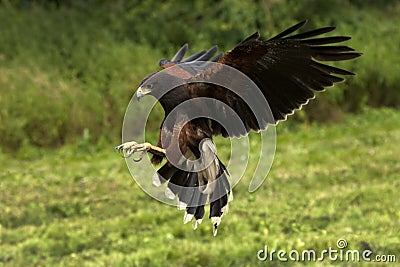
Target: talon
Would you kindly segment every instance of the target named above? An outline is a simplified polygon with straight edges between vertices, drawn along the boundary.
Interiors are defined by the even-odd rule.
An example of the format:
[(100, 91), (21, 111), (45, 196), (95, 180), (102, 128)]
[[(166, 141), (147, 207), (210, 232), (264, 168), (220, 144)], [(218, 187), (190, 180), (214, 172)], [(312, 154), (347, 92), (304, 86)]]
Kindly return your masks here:
[(153, 146), (149, 143), (138, 144), (138, 143), (131, 141), (133, 142), (127, 142), (118, 146), (117, 145), (114, 149), (120, 153), (123, 158), (129, 158), (137, 152), (141, 152), (138, 158), (137, 159), (133, 159), (134, 162), (138, 162), (142, 160), (147, 151), (153, 154), (157, 154), (165, 155), (165, 149), (160, 148), (155, 146)]
[(123, 155), (120, 155), (124, 158), (129, 158), (137, 152), (141, 152), (138, 159), (132, 159), (136, 162), (137, 162), (141, 161), (144, 156), (145, 152), (148, 150), (148, 146), (147, 143), (143, 144), (139, 144), (135, 142), (131, 141), (133, 142), (128, 142), (115, 147), (115, 151), (116, 150)]
[(122, 150), (122, 152), (120, 152), (122, 157), (126, 159), (126, 158), (130, 158), (134, 153), (135, 152), (131, 153), (127, 153), (125, 156), (125, 154)]
[(133, 159), (135, 158), (131, 159), (135, 162), (140, 162), (143, 158), (146, 153), (146, 150), (142, 151), (141, 152), (138, 159)]
[(121, 157), (126, 158), (130, 156), (125, 156), (124, 152), (122, 148), (119, 148), (118, 151), (121, 156)]

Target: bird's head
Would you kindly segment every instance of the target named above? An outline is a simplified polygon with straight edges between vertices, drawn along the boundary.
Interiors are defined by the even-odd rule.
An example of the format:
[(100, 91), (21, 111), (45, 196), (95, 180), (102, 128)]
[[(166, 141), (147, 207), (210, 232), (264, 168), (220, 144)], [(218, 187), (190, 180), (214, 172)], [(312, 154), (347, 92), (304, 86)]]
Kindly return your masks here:
[(146, 76), (139, 85), (139, 86), (136, 92), (136, 96), (137, 100), (140, 100), (143, 96), (148, 95), (152, 95), (153, 88), (155, 88), (155, 85), (158, 83), (154, 80), (156, 79), (151, 79), (159, 72), (155, 72)]
[(146, 95), (150, 95), (156, 98), (161, 101), (165, 98), (169, 98), (171, 92), (176, 90), (172, 90), (179, 86), (183, 84), (183, 79), (164, 70), (162, 71), (152, 73), (145, 77), (141, 83), (140, 83), (138, 88), (136, 92), (136, 98), (139, 100)]

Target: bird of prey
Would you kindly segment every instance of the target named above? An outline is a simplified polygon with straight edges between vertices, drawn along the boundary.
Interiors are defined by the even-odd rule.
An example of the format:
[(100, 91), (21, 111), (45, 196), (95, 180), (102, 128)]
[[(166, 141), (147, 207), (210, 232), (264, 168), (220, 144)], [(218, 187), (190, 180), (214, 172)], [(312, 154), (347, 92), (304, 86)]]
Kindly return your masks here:
[[(314, 91), (322, 91), (326, 88), (344, 80), (341, 76), (354, 75), (352, 72), (322, 63), (328, 61), (340, 61), (353, 59), (362, 55), (350, 47), (336, 44), (351, 39), (346, 36), (335, 36), (321, 37), (320, 35), (335, 30), (333, 26), (325, 27), (294, 34), (292, 33), (305, 25), (307, 21), (303, 21), (266, 40), (261, 39), (257, 31), (229, 51), (215, 56), (218, 47), (198, 52), (184, 59), (189, 45), (184, 45), (171, 60), (161, 59), (158, 64), (163, 70), (148, 75), (140, 84), (135, 96), (139, 99), (146, 95), (151, 95), (157, 98), (165, 112), (165, 117), (171, 116), (170, 123), (165, 123), (165, 118), (160, 129), (159, 140), (156, 146), (146, 143), (127, 142), (115, 148), (126, 156), (130, 156), (139, 151), (142, 157), (147, 152), (152, 154), (151, 162), (156, 165), (167, 159), (153, 177), (153, 184), (157, 186), (167, 182), (165, 194), (171, 198), (178, 197), (180, 209), (185, 209), (184, 223), (192, 222), (195, 229), (202, 222), (206, 203), (210, 203), (210, 217), (215, 237), (222, 216), (228, 212), (228, 203), (232, 195), (228, 171), (216, 155), (216, 149), (212, 136), (221, 135), (227, 138), (244, 136), (251, 130), (257, 131), (264, 130), (269, 125), (275, 125), (306, 104), (314, 97)], [(235, 84), (236, 77), (226, 77), (220, 65), (236, 69), (248, 77), (259, 89), (269, 106), (265, 106), (265, 116), (260, 119), (256, 117), (251, 106), (241, 96), (251, 96), (251, 88), (244, 86), (237, 91), (232, 91), (224, 86), (207, 82), (216, 77), (224, 79), (231, 84)], [(192, 117), (187, 114), (192, 112), (202, 114), (206, 111), (217, 114), (229, 122), (233, 111), (240, 120), (242, 127), (226, 126), (219, 121), (209, 117)], [(176, 107), (188, 100), (200, 100), (175, 111)], [(188, 160), (200, 162), (201, 168), (196, 168), (195, 164), (184, 164)], [(178, 84), (173, 89), (165, 90), (171, 83)], [(201, 101), (205, 98), (215, 100), (214, 102)], [(254, 103), (260, 103), (253, 97)], [(213, 105), (218, 102), (223, 105)], [(192, 82), (200, 80), (204, 82)]]

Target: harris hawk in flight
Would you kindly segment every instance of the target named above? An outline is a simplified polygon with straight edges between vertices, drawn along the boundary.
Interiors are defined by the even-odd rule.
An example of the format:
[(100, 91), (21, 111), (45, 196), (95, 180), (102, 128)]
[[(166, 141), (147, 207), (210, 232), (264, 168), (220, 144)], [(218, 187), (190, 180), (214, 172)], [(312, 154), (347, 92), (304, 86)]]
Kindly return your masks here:
[[(220, 135), (227, 138), (245, 136), (250, 130), (257, 131), (264, 130), (269, 125), (275, 125), (300, 108), (315, 96), (313, 91), (322, 91), (326, 88), (344, 80), (342, 76), (355, 75), (352, 72), (325, 64), (326, 61), (340, 61), (353, 59), (362, 55), (346, 45), (337, 45), (351, 38), (346, 36), (337, 36), (321, 37), (320, 35), (333, 31), (335, 27), (325, 27), (294, 34), (293, 33), (305, 25), (307, 21), (303, 21), (266, 40), (261, 39), (258, 32), (248, 37), (231, 50), (216, 56), (217, 47), (195, 53), (184, 59), (189, 45), (184, 45), (171, 60), (161, 59), (158, 64), (163, 70), (150, 74), (140, 84), (135, 96), (139, 99), (146, 95), (151, 95), (157, 98), (166, 113), (161, 127), (157, 145), (128, 142), (116, 147), (126, 158), (140, 151), (142, 156), (148, 152), (152, 154), (151, 162), (155, 165), (165, 162), (153, 176), (153, 184), (157, 186), (167, 182), (165, 195), (172, 199), (177, 197), (180, 209), (185, 209), (184, 223), (192, 222), (195, 229), (201, 223), (205, 213), (205, 204), (210, 203), (209, 217), (212, 223), (214, 237), (222, 217), (228, 210), (228, 203), (233, 194), (229, 181), (229, 172), (217, 156), (213, 136)], [(241, 72), (255, 84), (267, 104), (264, 105), (252, 88), (245, 85), (236, 86), (237, 90), (231, 90), (227, 87), (211, 82), (220, 78), (233, 86), (240, 83), (233, 74), (225, 73), (222, 66), (227, 66)], [(261, 116), (254, 113), (253, 103), (261, 112)], [(232, 116), (236, 116), (238, 123), (231, 123)], [(193, 101), (188, 105), (181, 105), (188, 101)], [(209, 115), (216, 115), (221, 119), (216, 119)]]

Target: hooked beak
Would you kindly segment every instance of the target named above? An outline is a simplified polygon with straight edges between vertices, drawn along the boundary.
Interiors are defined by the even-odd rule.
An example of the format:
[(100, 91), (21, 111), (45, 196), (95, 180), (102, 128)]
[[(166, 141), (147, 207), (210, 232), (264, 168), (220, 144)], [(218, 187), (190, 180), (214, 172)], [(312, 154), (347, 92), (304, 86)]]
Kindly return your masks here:
[(150, 90), (146, 88), (140, 87), (139, 87), (136, 92), (136, 97), (139, 102), (141, 98), (146, 95), (150, 93)]

